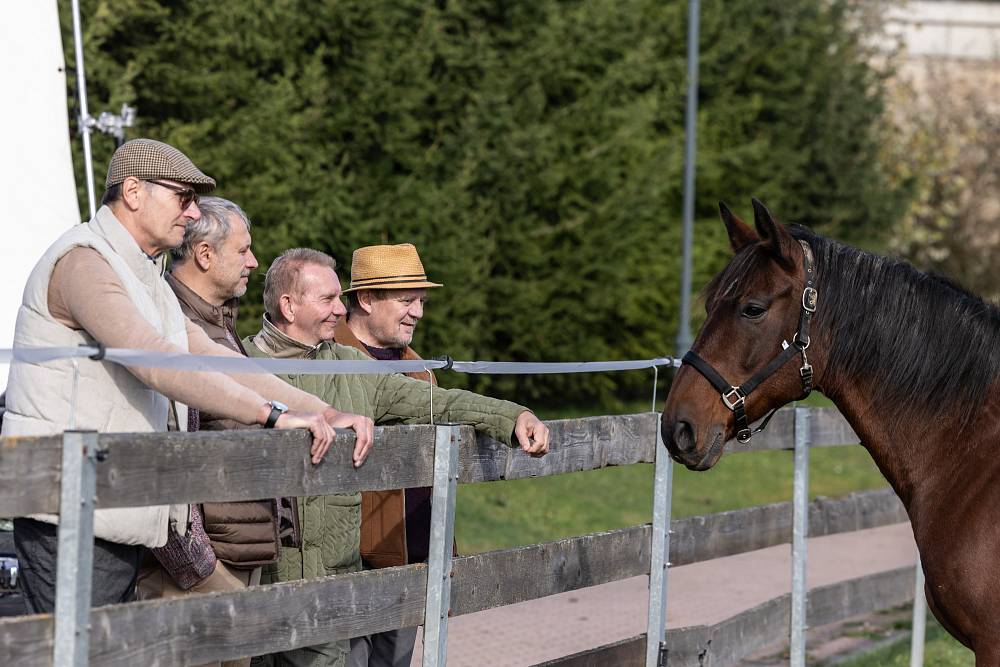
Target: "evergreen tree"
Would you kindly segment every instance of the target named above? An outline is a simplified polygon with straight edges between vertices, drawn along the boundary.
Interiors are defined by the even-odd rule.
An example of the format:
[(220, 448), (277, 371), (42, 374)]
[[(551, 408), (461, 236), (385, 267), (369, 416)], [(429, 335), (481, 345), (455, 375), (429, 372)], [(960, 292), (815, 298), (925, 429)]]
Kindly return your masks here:
[[(457, 359), (596, 360), (662, 356), (672, 351), (679, 297), (681, 180), (683, 165), (687, 3), (681, 0), (393, 1), (249, 0), (233, 3), (84, 0), (83, 7), (91, 109), (137, 105), (139, 125), (131, 135), (155, 137), (178, 146), (220, 183), (219, 193), (242, 204), (254, 221), (254, 244), (264, 268), (287, 247), (311, 246), (336, 256), (346, 283), (352, 249), (365, 244), (414, 242), (432, 278), (447, 285), (434, 293), (416, 345), (425, 356), (448, 354)], [(859, 0), (760, 2), (703, 2), (698, 129), (695, 287), (703, 285), (727, 258), (727, 243), (716, 213), (719, 198), (741, 209), (752, 194), (764, 198), (778, 215), (852, 238), (869, 238), (894, 222), (900, 194), (889, 185), (877, 158), (881, 135), (883, 73), (872, 66)], [(444, 382), (529, 400), (585, 401), (647, 395), (650, 373), (597, 376), (472, 377), (450, 374)], [(261, 272), (244, 300), (242, 332), (254, 331), (260, 316)], [(114, 147), (106, 140), (95, 142), (95, 163), (101, 173)], [(64, 44), (71, 55), (68, 2), (64, 2)]]

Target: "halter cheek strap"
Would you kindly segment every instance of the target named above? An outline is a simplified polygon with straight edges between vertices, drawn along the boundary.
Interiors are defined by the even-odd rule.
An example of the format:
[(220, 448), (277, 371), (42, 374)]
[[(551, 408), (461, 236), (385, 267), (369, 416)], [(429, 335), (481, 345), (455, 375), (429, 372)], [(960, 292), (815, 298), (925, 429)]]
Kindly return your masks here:
[(720, 394), (723, 402), (734, 414), (737, 432), (737, 440), (741, 443), (748, 442), (754, 434), (762, 432), (778, 408), (771, 410), (757, 429), (751, 431), (746, 413), (746, 400), (753, 391), (797, 354), (801, 355), (802, 363), (799, 373), (803, 388), (802, 399), (812, 391), (813, 369), (808, 360), (806, 351), (811, 342), (809, 334), (811, 319), (816, 310), (818, 294), (814, 286), (815, 276), (813, 257), (808, 243), (799, 241), (803, 251), (803, 265), (805, 277), (805, 285), (802, 293), (799, 323), (791, 344), (745, 382), (738, 386), (729, 383), (706, 361), (694, 351), (688, 351), (681, 362), (690, 365), (705, 377)]

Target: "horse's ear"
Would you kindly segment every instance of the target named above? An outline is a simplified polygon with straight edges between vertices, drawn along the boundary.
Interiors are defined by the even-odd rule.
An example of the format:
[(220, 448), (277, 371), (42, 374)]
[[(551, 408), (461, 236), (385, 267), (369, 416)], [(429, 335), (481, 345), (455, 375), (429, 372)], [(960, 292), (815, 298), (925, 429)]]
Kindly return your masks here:
[(758, 235), (742, 220), (734, 214), (731, 211), (724, 202), (719, 201), (720, 216), (726, 226), (732, 248), (734, 252), (738, 252), (743, 248), (759, 241)]
[(755, 226), (758, 234), (765, 247), (781, 265), (789, 269), (794, 268), (795, 264), (794, 253), (795, 241), (784, 226), (776, 222), (764, 204), (754, 197), (752, 203), (755, 216)]

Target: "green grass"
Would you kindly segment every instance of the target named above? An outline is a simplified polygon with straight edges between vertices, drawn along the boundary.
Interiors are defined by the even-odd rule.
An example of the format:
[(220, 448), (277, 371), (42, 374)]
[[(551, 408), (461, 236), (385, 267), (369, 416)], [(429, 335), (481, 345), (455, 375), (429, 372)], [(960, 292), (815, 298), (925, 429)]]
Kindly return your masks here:
[[(933, 619), (929, 617), (926, 636), (924, 664), (933, 667), (974, 667), (975, 659), (972, 653), (947, 634)], [(840, 663), (840, 667), (908, 667), (910, 654), (910, 641), (908, 636), (905, 640), (846, 662)]]
[[(547, 541), (650, 522), (653, 491), (653, 467), (649, 463), (540, 478), (458, 486), (456, 531), (460, 552), (467, 554)], [(769, 503), (790, 501), (792, 493), (792, 452), (770, 451), (766, 452), (726, 454), (711, 471), (696, 473), (676, 465), (674, 475), (673, 514), (674, 518), (711, 513)], [(884, 487), (886, 483), (866, 451), (860, 447), (817, 448), (810, 451), (810, 496), (838, 496), (854, 491)]]

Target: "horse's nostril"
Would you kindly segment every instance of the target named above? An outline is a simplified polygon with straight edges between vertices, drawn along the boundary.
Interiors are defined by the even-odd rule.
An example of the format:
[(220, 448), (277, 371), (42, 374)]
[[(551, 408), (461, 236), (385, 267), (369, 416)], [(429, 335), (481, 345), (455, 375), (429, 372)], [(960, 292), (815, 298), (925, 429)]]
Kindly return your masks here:
[(678, 421), (675, 425), (673, 432), (673, 440), (679, 451), (686, 452), (694, 451), (696, 444), (696, 440), (693, 429), (690, 424), (684, 421)]

